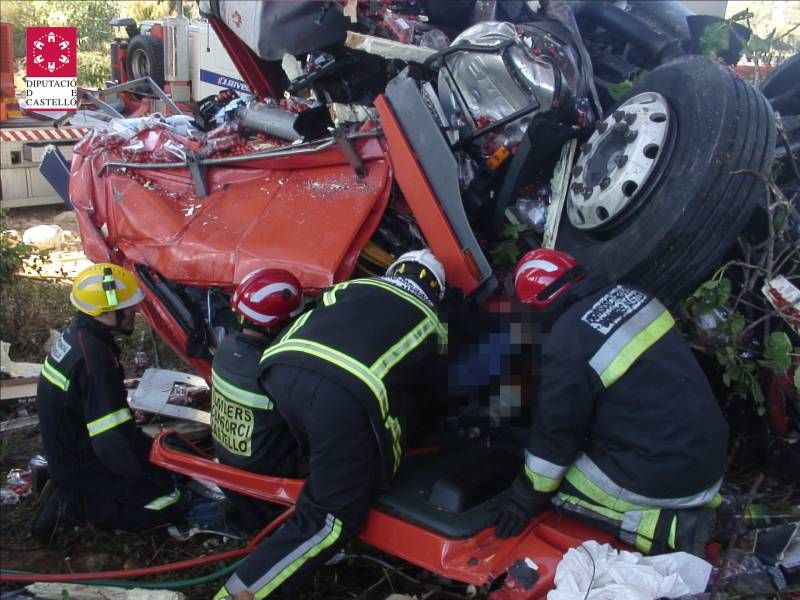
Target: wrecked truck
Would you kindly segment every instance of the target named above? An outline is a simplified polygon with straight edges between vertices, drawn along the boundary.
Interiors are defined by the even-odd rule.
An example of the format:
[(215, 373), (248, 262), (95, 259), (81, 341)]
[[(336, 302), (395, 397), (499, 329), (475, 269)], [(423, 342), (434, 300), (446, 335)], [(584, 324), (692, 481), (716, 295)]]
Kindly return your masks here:
[[(141, 310), (156, 332), (207, 380), (215, 345), (236, 324), (227, 303), (237, 283), (254, 268), (277, 267), (293, 271), (310, 297), (335, 282), (381, 272), (400, 253), (426, 244), (443, 260), (449, 283), (472, 305), (502, 314), (494, 323), (507, 332), (511, 319), (504, 282), (516, 256), (542, 242), (573, 254), (591, 270), (638, 284), (673, 304), (693, 289), (724, 257), (766, 192), (762, 179), (769, 171), (775, 148), (774, 114), (766, 99), (722, 62), (694, 55), (707, 20), (691, 14), (679, 2), (607, 2), (521, 2), (213, 2), (200, 5), (252, 92), (247, 98), (228, 93), (206, 100), (193, 115), (114, 120), (75, 146), (69, 190), (88, 258), (125, 265), (138, 276), (146, 295)], [(545, 597), (563, 552), (587, 539), (608, 540), (609, 535), (550, 510), (535, 519), (520, 537), (499, 541), (488, 526), (522, 459), (512, 444), (497, 443), (490, 427), (468, 434), (457, 448), (411, 449), (392, 489), (379, 497), (360, 536), (366, 543), (448, 578), (478, 586), (495, 599)], [(293, 505), (303, 482), (270, 478), (219, 465), (173, 433), (157, 437), (151, 457), (156, 464), (279, 504)]]

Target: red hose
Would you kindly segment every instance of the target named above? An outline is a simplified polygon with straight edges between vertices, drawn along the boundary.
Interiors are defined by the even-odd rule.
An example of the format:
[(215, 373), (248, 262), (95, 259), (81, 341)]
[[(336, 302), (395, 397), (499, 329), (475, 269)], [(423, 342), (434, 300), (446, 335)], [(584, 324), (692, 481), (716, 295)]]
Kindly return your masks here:
[(268, 535), (294, 514), (295, 507), (291, 506), (271, 522), (248, 542), (247, 546), (241, 549), (223, 552), (208, 556), (155, 566), (128, 570), (124, 570), (62, 574), (0, 574), (0, 583), (19, 582), (61, 582), (103, 579), (127, 579), (186, 569), (216, 561), (239, 557), (247, 554), (253, 550), (263, 538)]

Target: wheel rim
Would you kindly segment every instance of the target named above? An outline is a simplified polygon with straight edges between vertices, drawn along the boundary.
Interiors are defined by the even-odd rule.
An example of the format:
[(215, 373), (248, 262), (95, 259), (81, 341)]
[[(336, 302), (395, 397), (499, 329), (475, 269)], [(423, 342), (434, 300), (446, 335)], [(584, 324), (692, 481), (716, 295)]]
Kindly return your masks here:
[(623, 214), (640, 194), (657, 168), (666, 146), (672, 121), (668, 104), (663, 96), (654, 92), (645, 92), (629, 99), (603, 121), (598, 123), (595, 132), (584, 146), (573, 170), (567, 205), (568, 218), (575, 228), (586, 230), (600, 229)]
[(150, 62), (147, 55), (144, 51), (138, 50), (133, 53), (131, 64), (131, 69), (136, 80), (150, 75)]

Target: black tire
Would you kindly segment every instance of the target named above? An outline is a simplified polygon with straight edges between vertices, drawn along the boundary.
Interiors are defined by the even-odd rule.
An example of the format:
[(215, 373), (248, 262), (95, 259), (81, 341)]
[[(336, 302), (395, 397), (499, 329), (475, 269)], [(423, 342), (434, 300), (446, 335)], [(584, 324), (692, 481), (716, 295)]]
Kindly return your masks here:
[(163, 43), (160, 39), (148, 34), (142, 34), (132, 38), (128, 44), (126, 60), (126, 67), (129, 81), (148, 76), (160, 87), (164, 87), (164, 56)]
[(769, 100), (774, 110), (778, 111), (783, 115), (800, 115), (800, 54), (796, 54), (784, 62), (772, 73), (766, 78), (761, 87), (761, 91)]
[(637, 284), (654, 293), (668, 304), (674, 304), (693, 291), (721, 261), (747, 223), (754, 208), (767, 197), (763, 180), (755, 174), (735, 172), (745, 169), (768, 175), (775, 147), (774, 115), (766, 99), (752, 86), (734, 77), (730, 70), (706, 58), (691, 56), (660, 67), (652, 72), (623, 99), (645, 91), (654, 91), (664, 96), (670, 106), (675, 125), (672, 150), (663, 157), (660, 172), (653, 174), (631, 214), (622, 216), (619, 223), (599, 233), (574, 229), (565, 216), (556, 242), (559, 248), (574, 255), (591, 271), (602, 272), (613, 279)]

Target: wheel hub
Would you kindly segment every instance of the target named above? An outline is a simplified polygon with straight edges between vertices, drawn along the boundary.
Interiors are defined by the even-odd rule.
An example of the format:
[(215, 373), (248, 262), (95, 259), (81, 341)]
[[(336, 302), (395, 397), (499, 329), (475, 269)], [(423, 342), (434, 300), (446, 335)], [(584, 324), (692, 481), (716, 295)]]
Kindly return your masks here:
[(641, 191), (656, 168), (666, 142), (671, 123), (669, 108), (665, 98), (656, 92), (645, 92), (629, 99), (603, 121), (598, 123), (595, 132), (583, 147), (573, 170), (567, 205), (568, 218), (574, 227), (584, 230), (601, 228), (624, 212)]

